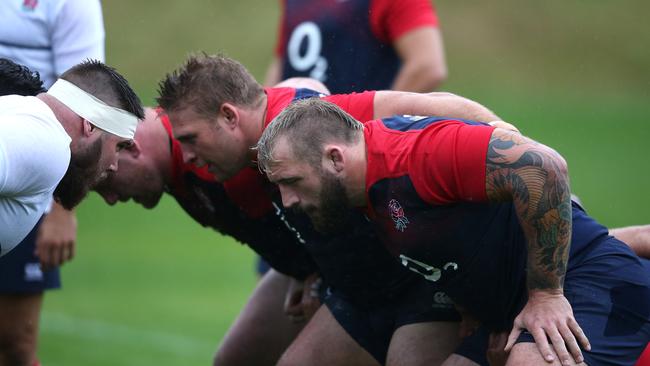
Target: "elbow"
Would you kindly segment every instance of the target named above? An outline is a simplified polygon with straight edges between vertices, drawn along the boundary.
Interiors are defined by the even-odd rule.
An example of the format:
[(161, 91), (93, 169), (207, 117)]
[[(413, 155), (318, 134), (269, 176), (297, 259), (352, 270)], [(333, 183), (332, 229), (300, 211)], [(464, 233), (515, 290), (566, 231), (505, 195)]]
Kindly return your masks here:
[(423, 81), (424, 89), (432, 91), (437, 89), (446, 81), (448, 76), (446, 67), (440, 67), (436, 65), (436, 67), (432, 67), (431, 65), (427, 65), (425, 69), (423, 66), (423, 69), (420, 75), (421, 75)]
[(547, 172), (550, 176), (554, 175), (558, 181), (563, 181), (568, 183), (569, 179), (569, 174), (568, 165), (566, 161), (563, 156), (556, 151), (550, 148), (546, 148), (548, 149), (546, 156), (547, 156), (548, 164), (545, 164)]
[(436, 88), (443, 84), (447, 79), (448, 75), (447, 69), (445, 68), (440, 68), (431, 72), (430, 78), (431, 82), (431, 83), (435, 85), (434, 88)]

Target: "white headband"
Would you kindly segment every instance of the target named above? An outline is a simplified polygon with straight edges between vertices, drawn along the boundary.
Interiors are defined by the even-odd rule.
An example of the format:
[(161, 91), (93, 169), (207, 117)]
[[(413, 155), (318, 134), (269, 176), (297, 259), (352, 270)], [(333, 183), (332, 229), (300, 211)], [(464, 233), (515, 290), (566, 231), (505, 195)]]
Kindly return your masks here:
[(47, 93), (53, 96), (68, 107), (78, 115), (89, 121), (94, 125), (110, 133), (124, 138), (133, 139), (138, 122), (138, 118), (134, 115), (124, 110), (114, 107), (108, 105), (92, 95), (84, 91), (75, 85), (63, 79), (58, 79), (50, 88)]

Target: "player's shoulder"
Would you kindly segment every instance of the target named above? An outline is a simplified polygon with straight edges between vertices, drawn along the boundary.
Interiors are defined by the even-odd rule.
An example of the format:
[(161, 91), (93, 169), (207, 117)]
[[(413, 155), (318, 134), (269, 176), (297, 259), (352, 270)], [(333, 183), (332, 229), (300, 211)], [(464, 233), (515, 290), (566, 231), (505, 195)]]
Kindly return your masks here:
[(11, 96), (0, 97), (0, 116), (4, 122), (0, 126), (3, 149), (6, 156), (11, 158), (17, 169), (25, 169), (40, 177), (46, 185), (52, 181), (58, 182), (67, 168), (70, 157), (70, 145), (71, 139), (48, 106), (36, 97)]

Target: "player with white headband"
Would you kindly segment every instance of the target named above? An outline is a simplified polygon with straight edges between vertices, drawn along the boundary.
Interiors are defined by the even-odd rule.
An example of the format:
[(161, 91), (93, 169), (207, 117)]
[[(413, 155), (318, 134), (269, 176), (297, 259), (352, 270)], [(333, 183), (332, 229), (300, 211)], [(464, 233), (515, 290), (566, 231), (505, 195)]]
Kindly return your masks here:
[(36, 97), (11, 95), (0, 97), (0, 257), (14, 248), (31, 230), (41, 217), (49, 205), (52, 197), (66, 208), (70, 209), (77, 205), (95, 185), (110, 172), (117, 170), (117, 152), (131, 143), (138, 121), (145, 116), (140, 100), (124, 78), (113, 69), (98, 61), (89, 60), (77, 65), (66, 71), (47, 93), (40, 93)]

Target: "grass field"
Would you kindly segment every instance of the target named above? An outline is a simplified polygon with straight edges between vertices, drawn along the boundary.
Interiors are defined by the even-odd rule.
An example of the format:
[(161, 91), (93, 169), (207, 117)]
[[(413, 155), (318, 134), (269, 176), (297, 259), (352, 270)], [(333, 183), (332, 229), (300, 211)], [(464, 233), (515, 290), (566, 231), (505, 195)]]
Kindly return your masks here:
[[(573, 191), (580, 195), (591, 214), (610, 227), (650, 222), (650, 168), (650, 128), (648, 124), (650, 92), (650, 32), (643, 21), (650, 8), (644, 1), (502, 1), (494, 3), (441, 0), (437, 4), (447, 45), (450, 78), (444, 89), (478, 100), (518, 127), (526, 134), (558, 149), (569, 162)], [(173, 200), (164, 199), (156, 210), (147, 211), (131, 203), (109, 208), (94, 194), (78, 208), (79, 230), (77, 259), (63, 268), (64, 289), (47, 294), (43, 315), (39, 355), (44, 365), (208, 365), (213, 351), (254, 285), (251, 251), (189, 220)], [(152, 105), (157, 80), (183, 60), (188, 51), (224, 52), (242, 61), (261, 80), (273, 46), (277, 14), (276, 1), (139, 1), (113, 0), (103, 2), (107, 35), (107, 59), (130, 79), (147, 105)]]

